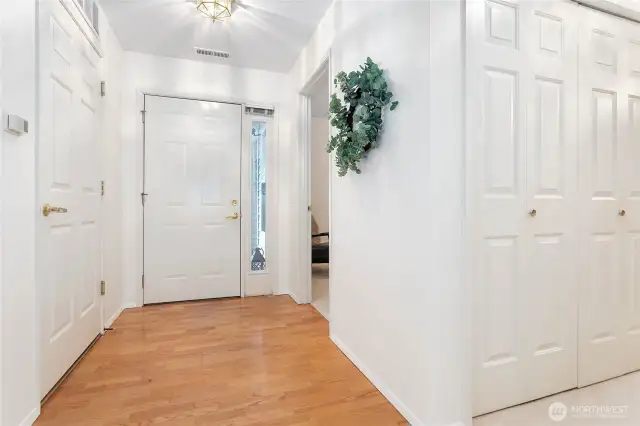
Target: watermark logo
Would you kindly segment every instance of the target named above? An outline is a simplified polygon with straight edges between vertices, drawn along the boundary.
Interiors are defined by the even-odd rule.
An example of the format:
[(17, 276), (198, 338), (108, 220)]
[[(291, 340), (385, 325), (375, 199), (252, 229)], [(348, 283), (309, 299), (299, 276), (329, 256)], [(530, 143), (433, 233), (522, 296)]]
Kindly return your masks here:
[(618, 405), (579, 405), (568, 407), (561, 402), (556, 401), (551, 404), (548, 409), (548, 414), (550, 419), (555, 422), (560, 422), (564, 420), (568, 417), (575, 419), (621, 419), (628, 418), (628, 406)]
[(549, 406), (548, 413), (551, 420), (555, 422), (561, 422), (566, 418), (568, 413), (568, 409), (566, 405), (560, 402), (554, 402)]

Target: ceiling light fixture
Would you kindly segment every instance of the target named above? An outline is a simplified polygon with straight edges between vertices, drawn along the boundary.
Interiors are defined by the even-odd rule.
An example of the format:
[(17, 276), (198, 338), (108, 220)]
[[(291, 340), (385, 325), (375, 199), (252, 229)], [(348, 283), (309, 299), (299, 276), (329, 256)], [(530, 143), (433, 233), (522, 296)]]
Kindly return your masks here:
[(197, 0), (197, 9), (202, 13), (214, 21), (222, 20), (231, 17), (231, 8), (232, 0)]

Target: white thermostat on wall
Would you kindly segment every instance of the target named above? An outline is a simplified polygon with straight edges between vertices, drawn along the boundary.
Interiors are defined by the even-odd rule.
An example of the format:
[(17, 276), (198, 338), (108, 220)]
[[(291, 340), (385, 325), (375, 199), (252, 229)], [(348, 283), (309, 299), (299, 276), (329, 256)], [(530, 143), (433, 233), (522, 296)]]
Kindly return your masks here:
[(17, 115), (8, 114), (6, 116), (5, 127), (5, 131), (19, 136), (28, 133), (28, 121), (21, 117)]

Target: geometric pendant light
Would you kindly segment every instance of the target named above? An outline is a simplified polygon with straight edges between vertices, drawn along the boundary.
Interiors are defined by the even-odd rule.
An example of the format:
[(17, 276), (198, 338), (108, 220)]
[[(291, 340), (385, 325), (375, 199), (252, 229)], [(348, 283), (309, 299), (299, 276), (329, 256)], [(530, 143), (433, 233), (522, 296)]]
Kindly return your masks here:
[(231, 6), (232, 0), (197, 0), (197, 9), (204, 14), (214, 21), (221, 20), (231, 17)]

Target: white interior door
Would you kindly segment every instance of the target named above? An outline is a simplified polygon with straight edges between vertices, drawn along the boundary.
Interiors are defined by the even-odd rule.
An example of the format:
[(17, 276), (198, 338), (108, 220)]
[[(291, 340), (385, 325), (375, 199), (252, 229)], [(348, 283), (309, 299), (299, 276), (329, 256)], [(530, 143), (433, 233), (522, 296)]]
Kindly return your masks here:
[(469, 222), (472, 235), (474, 295), (474, 415), (479, 415), (575, 387), (577, 383), (577, 307), (575, 267), (576, 242), (575, 205), (577, 198), (577, 148), (575, 123), (577, 90), (577, 46), (575, 21), (576, 5), (563, 2), (498, 1), (467, 1), (469, 68), (469, 141), (468, 160), (470, 199)]
[(240, 247), (241, 153), (241, 106), (221, 103), (152, 96), (145, 96), (145, 190), (147, 194), (144, 209), (144, 303), (153, 303), (240, 296), (241, 251)]
[(583, 386), (624, 374), (640, 368), (640, 174), (638, 165), (640, 161), (640, 27), (628, 21), (585, 8), (580, 9), (580, 110), (579, 121), (581, 146), (580, 169), (581, 197), (580, 270), (579, 385)]
[(101, 269), (101, 235), (99, 219), (101, 202), (99, 167), (100, 145), (98, 111), (100, 99), (99, 57), (87, 41), (67, 11), (57, 2), (42, 2), (39, 45), (40, 70), (40, 118), (38, 156), (38, 197), (41, 208), (46, 204), (61, 210), (46, 215), (40, 213), (38, 227), (38, 278), (40, 295), (42, 369), (42, 397), (48, 392), (101, 331), (100, 273)]

